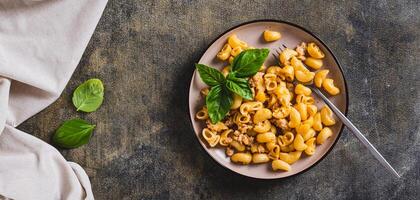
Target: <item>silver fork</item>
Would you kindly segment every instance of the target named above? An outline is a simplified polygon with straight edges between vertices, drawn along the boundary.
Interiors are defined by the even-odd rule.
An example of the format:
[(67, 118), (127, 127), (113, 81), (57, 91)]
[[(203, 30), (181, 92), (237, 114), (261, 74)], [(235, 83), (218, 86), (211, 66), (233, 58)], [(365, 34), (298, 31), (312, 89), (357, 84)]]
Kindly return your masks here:
[[(397, 177), (400, 178), (400, 176), (396, 171), (385, 159), (378, 151), (368, 140), (356, 127), (331, 101), (317, 88), (312, 86), (311, 83), (304, 84), (308, 87), (318, 95), (331, 109), (336, 115), (343, 123), (357, 138), (373, 155), (387, 170)], [(273, 55), (275, 59), (279, 64), (280, 65), (278, 57), (283, 49), (280, 46), (279, 50), (281, 51), (276, 50), (277, 54), (277, 55), (273, 53)], [(281, 45), (285, 48), (288, 48), (284, 45)]]

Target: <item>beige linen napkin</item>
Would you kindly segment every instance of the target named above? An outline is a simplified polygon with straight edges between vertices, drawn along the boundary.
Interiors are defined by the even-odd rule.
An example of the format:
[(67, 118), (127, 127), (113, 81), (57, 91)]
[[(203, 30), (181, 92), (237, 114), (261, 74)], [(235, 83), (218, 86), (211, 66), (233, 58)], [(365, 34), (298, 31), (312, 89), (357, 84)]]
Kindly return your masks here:
[(89, 178), (81, 167), (75, 163), (67, 162), (54, 147), (34, 137), (15, 128), (19, 124), (48, 106), (58, 98), (70, 78), (80, 59), (99, 20), (107, 2), (106, 0), (48, 0), (40, 1), (18, 0), (0, 0), (0, 195), (6, 197), (14, 199), (40, 199), (44, 200), (53, 199), (93, 199)]

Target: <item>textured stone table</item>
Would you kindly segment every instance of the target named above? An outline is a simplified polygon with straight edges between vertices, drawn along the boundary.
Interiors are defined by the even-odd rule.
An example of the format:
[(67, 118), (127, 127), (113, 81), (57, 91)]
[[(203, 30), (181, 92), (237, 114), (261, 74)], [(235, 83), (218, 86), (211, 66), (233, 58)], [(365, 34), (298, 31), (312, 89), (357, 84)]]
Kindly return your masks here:
[[(88, 145), (72, 150), (60, 150), (67, 159), (81, 164), (90, 176), (96, 199), (339, 199), (420, 199), (420, 137), (419, 133), (420, 103), (420, 1), (333, 1), (329, 2), (301, 1), (239, 1), (233, 4), (226, 1), (171, 1), (158, 1), (110, 1), (78, 67), (60, 99), (48, 108), (18, 127), (48, 142), (54, 131), (63, 120), (79, 116), (97, 124), (95, 134)], [(402, 179), (394, 179), (364, 148), (350, 132), (346, 130), (333, 150), (322, 162), (304, 174), (283, 180), (261, 181), (239, 176), (220, 166), (205, 153), (190, 128), (187, 104), (188, 85), (193, 71), (193, 63), (197, 61), (209, 43), (228, 28), (247, 21), (266, 18), (285, 20), (299, 24), (314, 32), (329, 45), (341, 62), (348, 82), (350, 99), (349, 116), (368, 138), (398, 171), (402, 175)], [(106, 99), (103, 105), (97, 112), (88, 114), (77, 113), (71, 104), (71, 93), (77, 85), (90, 77), (97, 77), (103, 80), (106, 86)]]

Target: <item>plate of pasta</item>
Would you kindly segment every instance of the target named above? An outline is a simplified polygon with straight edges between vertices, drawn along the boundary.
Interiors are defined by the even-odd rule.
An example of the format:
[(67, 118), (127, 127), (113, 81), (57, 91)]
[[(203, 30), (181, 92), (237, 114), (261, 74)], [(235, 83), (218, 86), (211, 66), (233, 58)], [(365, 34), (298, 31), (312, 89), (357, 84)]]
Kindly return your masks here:
[(333, 148), (341, 134), (343, 125), (321, 99), (312, 92), (311, 87), (319, 87), (343, 113), (347, 113), (348, 105), (347, 88), (343, 72), (338, 61), (329, 48), (316, 36), (300, 26), (287, 22), (275, 20), (258, 20), (239, 25), (228, 30), (213, 41), (195, 65), (196, 69), (192, 77), (189, 94), (189, 107), (192, 126), (200, 143), (209, 155), (221, 165), (239, 174), (260, 179), (275, 179), (288, 177), (304, 172), (322, 160)]

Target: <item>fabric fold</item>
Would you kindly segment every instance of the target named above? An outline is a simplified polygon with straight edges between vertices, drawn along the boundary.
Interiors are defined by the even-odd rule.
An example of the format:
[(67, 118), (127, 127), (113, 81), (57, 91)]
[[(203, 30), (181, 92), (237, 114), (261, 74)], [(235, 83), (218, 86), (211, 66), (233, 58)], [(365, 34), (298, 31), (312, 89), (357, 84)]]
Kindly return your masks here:
[(0, 135), (3, 130), (7, 120), (9, 113), (8, 108), (9, 96), (10, 88), (10, 84), (11, 84), (9, 79), (4, 78), (0, 76)]
[(107, 0), (62, 0), (58, 1), (52, 0), (37, 1), (21, 0), (5, 0), (0, 2), (0, 161), (0, 195), (14, 199), (93, 199), (93, 194), (88, 176), (80, 166), (72, 162), (67, 162), (59, 152), (52, 146), (28, 134), (16, 129), (19, 124), (42, 110), (55, 101), (61, 94), (80, 60), (106, 5)]

